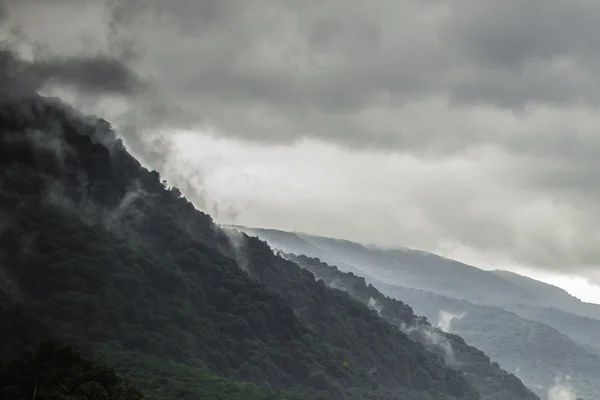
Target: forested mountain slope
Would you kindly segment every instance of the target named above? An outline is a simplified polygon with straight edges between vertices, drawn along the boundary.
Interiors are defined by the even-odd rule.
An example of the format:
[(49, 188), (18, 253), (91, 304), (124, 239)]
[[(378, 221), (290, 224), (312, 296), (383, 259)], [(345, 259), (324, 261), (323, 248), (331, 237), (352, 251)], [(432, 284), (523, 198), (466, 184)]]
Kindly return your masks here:
[[(537, 300), (535, 304), (540, 307), (547, 308), (553, 308), (557, 310), (588, 318), (592, 318), (600, 321), (600, 305), (583, 302), (562, 289), (512, 272), (500, 270), (493, 270), (492, 273), (514, 284), (519, 286), (525, 291), (533, 294)], [(597, 344), (600, 346), (600, 336)]]
[(430, 320), (436, 323), (448, 315), (457, 317), (452, 320), (450, 327), (451, 332), (461, 336), (470, 344), (484, 351), (493, 360), (499, 362), (502, 367), (514, 373), (529, 387), (542, 396), (555, 384), (557, 379), (563, 382), (570, 376), (570, 385), (582, 398), (595, 399), (600, 397), (600, 383), (598, 379), (600, 368), (600, 356), (575, 342), (566, 335), (544, 324), (523, 318), (516, 314), (496, 307), (478, 305), (462, 300), (453, 299), (418, 290), (404, 288), (375, 281), (375, 286), (387, 295), (410, 303), (418, 314), (426, 316)]
[[(105, 121), (79, 115), (56, 100), (33, 96), (0, 103), (0, 201), (3, 220), (0, 234), (2, 313), (23, 326), (44, 327), (29, 337), (16, 330), (3, 331), (2, 358), (13, 357), (12, 351), (43, 338), (43, 331), (95, 354), (123, 360), (126, 354), (139, 354), (134, 370), (124, 368), (123, 372), (154, 388), (162, 396), (169, 388), (169, 379), (143, 379), (138, 376), (153, 363), (144, 357), (222, 376), (231, 380), (254, 382), (264, 388), (280, 389), (313, 399), (480, 399), (478, 391), (440, 358), (348, 294), (330, 288), (294, 263), (275, 255), (266, 244), (255, 238), (228, 235), (214, 224), (209, 216), (197, 210), (174, 188), (168, 188), (156, 171), (147, 171), (126, 150)], [(179, 393), (169, 392), (170, 398), (197, 398), (182, 386)], [(270, 392), (269, 398), (284, 398), (282, 393)]]
[(507, 304), (526, 304), (530, 306), (551, 307), (567, 312), (596, 319), (600, 318), (600, 305), (584, 303), (559, 288), (507, 271), (488, 271), (431, 253), (403, 248), (383, 248), (365, 245), (350, 241), (294, 232), (238, 226), (234, 228), (259, 237), (275, 248), (287, 253), (300, 254), (318, 258), (327, 263), (338, 266), (342, 270), (406, 287), (424, 290), (450, 297), (467, 300), (471, 302), (503, 307)]
[(575, 341), (583, 345), (590, 350), (600, 355), (600, 320), (585, 317), (568, 313), (552, 308), (532, 307), (520, 304), (520, 305), (507, 306), (506, 309), (524, 318), (539, 322), (554, 328), (565, 334)]
[[(315, 258), (285, 254), (290, 258), (330, 285), (347, 291), (379, 312), (381, 316), (396, 324), (409, 324), (415, 320), (412, 309), (397, 299), (403, 299), (414, 305), (417, 313), (456, 334), (444, 333), (434, 329), (419, 339), (424, 343), (436, 347), (454, 360), (456, 368), (466, 373), (467, 378), (486, 395), (508, 399), (518, 398), (528, 391), (519, 381), (514, 381), (500, 366), (515, 372), (543, 398), (555, 384), (555, 378), (570, 376), (575, 390), (586, 398), (597, 398), (600, 388), (595, 377), (600, 369), (600, 358), (570, 340), (564, 335), (544, 325), (527, 320), (509, 312), (494, 307), (475, 305), (465, 301), (447, 298), (422, 291), (378, 283), (377, 287), (383, 288), (385, 295), (362, 278), (351, 273), (346, 273)], [(465, 343), (463, 337), (470, 344), (484, 350), (487, 355)], [(489, 361), (499, 361), (500, 365)]]
[(426, 346), (440, 353), (450, 365), (464, 373), (468, 380), (481, 391), (483, 398), (493, 400), (538, 399), (517, 377), (501, 369), (498, 364), (493, 362), (481, 351), (467, 344), (461, 337), (444, 332), (434, 327), (424, 318), (416, 317), (410, 307), (401, 301), (385, 296), (373, 286), (366, 283), (365, 279), (350, 273), (345, 273), (315, 258), (286, 254), (287, 257), (314, 274), (318, 279), (322, 279), (329, 286), (341, 289), (348, 292), (354, 297), (378, 312), (382, 317), (402, 328)]
[(416, 317), (410, 307), (401, 301), (385, 296), (381, 292), (371, 285), (366, 283), (365, 279), (350, 273), (345, 273), (334, 267), (322, 262), (316, 258), (286, 254), (287, 257), (313, 273), (318, 279), (322, 279), (327, 285), (347, 291), (351, 295), (378, 312), (383, 318), (401, 327), (426, 346), (440, 353), (450, 365), (463, 372), (469, 381), (482, 392), (483, 398), (492, 400), (537, 399), (538, 397), (526, 387), (518, 378), (502, 369), (480, 350), (468, 345), (461, 337), (444, 332), (434, 327), (424, 318)]
[(451, 298), (467, 300), (472, 304), (479, 304), (497, 307), (516, 313), (527, 319), (538, 321), (558, 330), (597, 354), (600, 344), (600, 320), (592, 317), (600, 315), (600, 306), (583, 302), (557, 287), (506, 271), (486, 271), (429, 253), (404, 249), (383, 249), (343, 240), (328, 238), (300, 233), (236, 226), (235, 228), (266, 240), (272, 247), (287, 253), (300, 254), (318, 258), (346, 272), (352, 272), (372, 282), (384, 282), (407, 288), (422, 290)]
[(256, 235), (278, 249), (287, 253), (302, 254), (312, 257), (316, 257), (345, 271), (353, 272), (368, 277), (409, 287), (427, 290), (440, 294), (485, 303), (504, 303), (508, 299), (523, 298), (530, 301), (534, 300), (517, 285), (491, 273), (462, 263), (440, 257), (434, 254), (406, 249), (381, 249), (349, 241), (299, 233), (292, 233), (268, 229), (236, 227), (249, 234)]
[(0, 399), (13, 400), (27, 399), (42, 400), (77, 399), (87, 400), (98, 399), (139, 400), (144, 398), (142, 392), (117, 375), (111, 367), (96, 365), (84, 358), (72, 348), (48, 341), (42, 343), (34, 351), (26, 351), (19, 357), (5, 364), (0, 364)]

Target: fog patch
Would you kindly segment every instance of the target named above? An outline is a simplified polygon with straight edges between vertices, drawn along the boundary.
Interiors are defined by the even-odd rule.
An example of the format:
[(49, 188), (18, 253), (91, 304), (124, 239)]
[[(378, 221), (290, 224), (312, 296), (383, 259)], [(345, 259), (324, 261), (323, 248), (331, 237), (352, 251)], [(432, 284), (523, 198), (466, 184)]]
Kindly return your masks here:
[(374, 298), (370, 297), (368, 302), (367, 305), (370, 309), (374, 310), (380, 315), (383, 308)]
[[(65, 213), (78, 216), (84, 224), (90, 226), (95, 224), (101, 212), (100, 208), (87, 196), (83, 195), (80, 199), (75, 200), (67, 188), (62, 180), (56, 179), (46, 179), (45, 186), (42, 196), (42, 201), (47, 205), (49, 205)], [(85, 178), (79, 177), (80, 182)]]
[(572, 387), (570, 383), (570, 378), (568, 375), (566, 378), (562, 379), (559, 378), (555, 379), (555, 385), (548, 390), (547, 395), (548, 400), (577, 400), (577, 395), (575, 391)]
[(463, 313), (452, 313), (441, 309), (438, 313), (438, 321), (436, 327), (445, 332), (451, 332), (451, 325), (454, 320), (461, 320), (466, 315)]
[(64, 164), (67, 155), (68, 147), (62, 138), (55, 135), (49, 135), (42, 131), (39, 130), (27, 131), (28, 138), (34, 145), (34, 149), (41, 151), (47, 151), (54, 155), (56, 160), (62, 168)]
[(427, 325), (410, 325), (402, 324), (399, 328), (412, 339), (420, 343), (433, 352), (441, 356), (448, 365), (456, 367), (459, 363), (456, 359), (454, 351), (449, 341), (443, 336), (443, 332), (438, 328)]
[[(42, 170), (50, 167), (54, 169), (58, 168), (59, 171), (64, 172), (67, 155), (74, 151), (66, 142), (61, 128), (54, 122), (49, 122), (50, 126), (46, 126), (42, 129), (30, 129), (26, 128), (22, 131), (18, 132), (5, 132), (2, 136), (0, 145), (14, 148), (17, 152), (19, 148), (28, 147), (33, 153), (36, 163), (40, 163)], [(49, 161), (48, 157), (52, 158)]]
[(36, 155), (37, 156), (49, 153), (54, 156), (55, 160), (61, 168), (64, 167), (65, 159), (68, 151), (68, 147), (65, 143), (59, 130), (57, 130), (56, 134), (50, 134), (38, 129), (31, 129), (33, 130), (28, 130), (23, 133), (8, 134), (3, 136), (2, 140), (6, 145), (30, 144)]
[[(151, 165), (169, 182), (169, 188), (176, 188), (190, 202), (198, 209), (210, 215), (215, 220), (230, 223), (235, 222), (238, 218), (240, 208), (235, 200), (223, 201), (215, 198), (211, 195), (211, 191), (206, 178), (208, 170), (213, 167), (207, 167), (200, 165), (194, 160), (187, 159), (182, 154), (182, 149), (176, 145), (175, 132), (173, 137), (166, 137), (148, 134), (144, 140), (148, 143), (145, 148), (145, 153), (150, 155), (153, 161)], [(133, 148), (133, 153), (140, 158)]]
[(247, 245), (246, 240), (246, 235), (238, 230), (226, 228), (222, 228), (222, 232), (224, 232), (234, 252), (234, 256), (237, 263), (243, 271), (249, 272), (249, 259), (246, 248)]
[(129, 188), (124, 195), (119, 203), (112, 209), (103, 209), (100, 214), (102, 225), (110, 232), (116, 236), (123, 239), (127, 239), (131, 244), (139, 242), (134, 226), (141, 222), (144, 216), (143, 212), (139, 208), (135, 206), (135, 203), (143, 199), (147, 199), (154, 197), (142, 189), (139, 182), (134, 182)]
[(45, 203), (58, 209), (62, 212), (76, 217), (87, 226), (101, 226), (107, 231), (119, 239), (126, 240), (129, 245), (141, 245), (142, 241), (134, 227), (143, 220), (144, 215), (142, 211), (135, 203), (153, 196), (143, 190), (138, 182), (133, 183), (126, 191), (119, 202), (111, 208), (98, 204), (86, 190), (86, 175), (80, 174), (78, 178), (81, 184), (74, 191), (67, 189), (63, 181), (56, 179), (48, 179), (43, 198)]
[(335, 289), (339, 290), (346, 291), (346, 286), (342, 284), (342, 283), (341, 279), (337, 276), (335, 278), (328, 283), (328, 286)]

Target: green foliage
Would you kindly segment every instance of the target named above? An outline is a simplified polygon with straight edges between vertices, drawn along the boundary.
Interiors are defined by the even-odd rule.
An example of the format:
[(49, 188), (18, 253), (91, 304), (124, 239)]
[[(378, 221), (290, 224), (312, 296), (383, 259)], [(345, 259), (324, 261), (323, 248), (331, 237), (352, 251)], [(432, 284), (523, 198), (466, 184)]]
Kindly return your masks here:
[[(15, 400), (35, 398), (37, 400), (142, 400), (175, 400), (198, 399), (215, 400), (219, 399), (236, 400), (302, 400), (307, 397), (291, 394), (278, 390), (262, 388), (250, 383), (233, 382), (216, 376), (202, 367), (174, 362), (133, 352), (116, 351), (106, 346), (96, 349), (96, 358), (101, 361), (101, 365), (96, 365), (85, 359), (71, 347), (62, 345), (52, 341), (44, 341), (34, 350), (27, 349), (20, 357), (0, 366), (0, 400)], [(134, 387), (114, 372), (114, 368), (134, 383)]]
[(155, 400), (172, 400), (201, 399), (214, 400), (218, 399), (239, 400), (300, 400), (306, 398), (278, 390), (262, 388), (254, 384), (235, 382), (216, 376), (201, 366), (175, 362), (134, 352), (116, 351), (109, 348), (103, 348), (100, 352), (100, 358), (108, 363), (137, 385), (143, 392), (146, 399)]
[[(75, 116), (73, 112), (38, 98), (0, 106), (0, 202), (11, 209), (9, 221), (0, 233), (1, 271), (19, 292), (4, 291), (10, 302), (47, 327), (50, 333), (91, 353), (107, 346), (121, 352), (143, 354), (173, 365), (193, 365), (229, 380), (253, 382), (261, 387), (307, 394), (309, 398), (346, 399), (479, 399), (479, 393), (456, 371), (446, 366), (444, 361), (344, 292), (333, 290), (293, 263), (275, 255), (265, 243), (244, 236), (233, 239), (215, 225), (209, 216), (198, 211), (175, 189), (167, 188), (156, 171), (147, 171), (127, 152), (105, 123)], [(127, 371), (151, 391), (173, 396), (174, 385), (190, 383), (179, 374), (170, 381), (158, 379), (149, 387), (150, 378), (158, 370), (145, 361), (142, 368)], [(33, 140), (28, 133), (35, 129), (43, 133)], [(226, 391), (227, 381), (216, 381)], [(191, 396), (187, 386), (178, 389)]]
[(300, 255), (286, 254), (286, 257), (309, 271), (329, 285), (334, 284), (365, 304), (375, 304), (381, 316), (396, 325), (407, 329), (420, 327), (412, 330), (412, 337), (426, 345), (431, 349), (447, 359), (455, 368), (464, 373), (468, 381), (480, 390), (485, 399), (498, 400), (537, 399), (538, 397), (531, 391), (515, 376), (506, 372), (481, 351), (467, 344), (461, 337), (435, 329), (423, 318), (416, 317), (411, 308), (402, 302), (384, 295), (372, 285), (366, 283), (365, 279), (352, 273), (344, 273), (337, 268), (322, 262), (318, 259)]
[(26, 308), (9, 300), (5, 294), (0, 291), (0, 362), (8, 360), (18, 356), (24, 348), (41, 342), (49, 336), (49, 333), (45, 326), (36, 318), (29, 314)]
[(408, 289), (379, 282), (376, 286), (390, 296), (405, 299), (417, 307), (419, 312), (431, 318), (437, 318), (438, 311), (442, 309), (452, 313), (464, 313), (464, 317), (453, 322), (452, 330), (474, 346), (485, 351), (490, 358), (499, 362), (503, 367), (512, 371), (519, 369), (519, 374), (524, 383), (539, 393), (540, 397), (545, 396), (548, 389), (555, 385), (555, 377), (567, 374), (571, 375), (570, 384), (583, 398), (596, 398), (600, 388), (597, 377), (600, 369), (600, 357), (572, 340), (560, 332), (546, 325), (522, 317), (502, 309), (434, 295), (428, 292)]
[(42, 400), (140, 400), (144, 397), (141, 392), (117, 375), (112, 368), (104, 366), (97, 366), (84, 359), (70, 347), (62, 346), (54, 342), (47, 341), (42, 343), (37, 349), (27, 351), (19, 358), (0, 366), (0, 400), (23, 400), (27, 399)]

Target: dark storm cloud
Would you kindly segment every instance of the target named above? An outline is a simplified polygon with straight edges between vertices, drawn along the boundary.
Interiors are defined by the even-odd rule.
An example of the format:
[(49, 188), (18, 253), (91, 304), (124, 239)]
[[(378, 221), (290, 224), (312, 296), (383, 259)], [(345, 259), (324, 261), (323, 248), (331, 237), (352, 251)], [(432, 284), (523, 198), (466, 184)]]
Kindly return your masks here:
[[(73, 1), (12, 0), (5, 4), (10, 16), (4, 21), (20, 23), (33, 39), (48, 44), (54, 57), (15, 63), (25, 85), (68, 84), (90, 94), (111, 93), (126, 95), (125, 111), (106, 112), (125, 133), (128, 145), (152, 164), (165, 166), (170, 132), (183, 129), (205, 132), (271, 145), (313, 138), (347, 149), (370, 150), (413, 157), (435, 165), (445, 160), (479, 161), (451, 176), (432, 169), (420, 179), (431, 184), (414, 201), (428, 228), (402, 236), (408, 239), (419, 237), (425, 245), (446, 239), (480, 252), (506, 254), (516, 262), (563, 271), (573, 268), (590, 276), (600, 262), (596, 241), (600, 217), (595, 210), (600, 197), (594, 171), (600, 170), (600, 118), (597, 112), (600, 101), (600, 4), (596, 1), (518, 0), (379, 0), (367, 2), (355, 0), (246, 0), (242, 2), (223, 0), (89, 0), (95, 6), (76, 8)], [(96, 54), (72, 52), (82, 41), (71, 22), (76, 22), (99, 42)], [(391, 181), (405, 181), (407, 173), (384, 175)], [(399, 223), (393, 223), (381, 237), (392, 237)], [(356, 176), (358, 166), (346, 165), (347, 175)], [(383, 229), (376, 223), (366, 230)]]
[[(484, 104), (520, 113), (527, 104), (569, 105), (574, 104), (596, 105), (600, 100), (600, 89), (596, 77), (600, 47), (595, 39), (600, 33), (600, 5), (587, 1), (566, 5), (558, 0), (529, 2), (484, 0), (375, 2), (341, 1), (312, 2), (249, 0), (242, 3), (211, 0), (136, 1), (132, 0), (95, 1), (106, 4), (109, 20), (104, 21), (113, 37), (127, 37), (141, 49), (136, 71), (151, 74), (161, 97), (150, 102), (138, 99), (136, 106), (140, 113), (153, 115), (159, 103), (163, 125), (172, 127), (210, 124), (221, 133), (249, 139), (288, 141), (307, 136), (322, 138), (351, 146), (439, 147), (439, 132), (420, 131), (417, 138), (400, 124), (381, 126), (372, 114), (391, 114), (412, 103), (437, 97), (449, 99), (448, 109)], [(473, 135), (459, 132), (451, 139), (457, 148), (472, 144)], [(41, 1), (28, 0), (23, 4), (40, 5)], [(499, 140), (487, 134), (486, 143)], [(118, 79), (128, 87), (129, 79)]]
[(467, 0), (459, 0), (453, 4), (454, 19), (441, 28), (447, 43), (459, 54), (463, 64), (474, 66), (471, 79), (457, 82), (451, 93), (459, 101), (471, 102), (480, 100), (501, 106), (519, 108), (528, 102), (535, 101), (545, 103), (584, 103), (599, 104), (597, 74), (599, 65), (600, 44), (594, 38), (600, 34), (600, 4), (589, 0), (572, 3), (555, 0), (546, 1), (534, 0), (525, 3), (513, 0), (499, 2), (486, 0), (478, 2)]
[(600, 34), (600, 5), (585, 1), (567, 7), (560, 1), (522, 3), (463, 0), (455, 1), (378, 1), (372, 2), (344, 1), (310, 2), (250, 0), (241, 4), (225, 1), (121, 2), (115, 20), (126, 18), (127, 24), (114, 23), (115, 32), (129, 32), (144, 51), (138, 68), (152, 72), (162, 98), (162, 123), (166, 126), (208, 125), (222, 134), (270, 142), (293, 141), (303, 137), (316, 137), (348, 146), (448, 151), (461, 151), (466, 147), (483, 143), (504, 144), (505, 137), (479, 132), (444, 132), (436, 127), (411, 130), (400, 120), (392, 122), (398, 111), (419, 102), (437, 98), (446, 99), (448, 112), (484, 105), (526, 117), (526, 107), (531, 104), (555, 107), (600, 104), (600, 87), (596, 78), (599, 46), (594, 38)]
[(13, 94), (23, 94), (35, 92), (49, 83), (56, 83), (75, 86), (79, 90), (94, 94), (121, 94), (130, 95), (144, 87), (141, 82), (125, 65), (118, 60), (98, 56), (92, 57), (62, 57), (35, 62), (31, 62), (20, 59), (14, 52), (8, 49), (0, 49), (0, 78), (1, 92)]
[(47, 60), (30, 65), (28, 69), (30, 74), (36, 79), (43, 82), (54, 81), (65, 84), (72, 84), (85, 91), (96, 93), (109, 93), (129, 95), (142, 89), (143, 84), (125, 64), (118, 60), (111, 58), (99, 56), (93, 57), (81, 57), (61, 58), (54, 60)]
[(7, 16), (6, 6), (4, 3), (4, 1), (0, 1), (0, 23), (2, 23)]
[[(94, 95), (101, 94), (110, 94), (131, 95), (142, 90), (143, 85), (140, 79), (125, 62), (107, 54), (84, 54), (84, 53), (64, 55), (59, 53), (39, 54), (40, 50), (35, 47), (43, 43), (43, 38), (36, 38), (32, 40), (27, 36), (27, 26), (12, 25), (11, 29), (19, 28), (25, 30), (25, 37), (16, 37), (5, 30), (0, 51), (1, 65), (2, 69), (1, 74), (4, 92), (27, 91), (38, 91), (48, 84), (57, 84), (71, 86), (83, 92)], [(31, 7), (37, 7), (41, 5), (64, 4), (70, 5), (77, 3), (71, 0), (42, 1), (22, 0), (18, 2), (8, 2), (8, 6)], [(33, 57), (26, 58), (19, 55), (18, 48), (23, 42), (35, 49)], [(0, 20), (5, 19), (11, 22), (7, 5), (3, 1), (0, 5)], [(61, 29), (59, 24), (56, 28)]]

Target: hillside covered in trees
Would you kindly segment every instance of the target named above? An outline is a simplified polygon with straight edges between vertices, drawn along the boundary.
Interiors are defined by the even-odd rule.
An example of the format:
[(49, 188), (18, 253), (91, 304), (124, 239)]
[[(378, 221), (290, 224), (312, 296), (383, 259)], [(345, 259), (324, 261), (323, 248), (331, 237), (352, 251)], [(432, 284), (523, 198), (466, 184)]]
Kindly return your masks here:
[(317, 279), (321, 279), (329, 286), (347, 291), (350, 295), (376, 311), (386, 320), (404, 329), (413, 338), (444, 357), (447, 363), (464, 373), (468, 381), (480, 390), (485, 399), (503, 400), (520, 399), (537, 399), (538, 397), (532, 392), (514, 375), (506, 372), (481, 351), (469, 345), (459, 336), (444, 332), (434, 327), (423, 317), (419, 318), (415, 317), (412, 308), (400, 301), (384, 295), (377, 289), (362, 278), (352, 273), (346, 273), (315, 258), (311, 258), (303, 255), (297, 256), (286, 253), (286, 257), (314, 274)]
[(81, 115), (56, 100), (32, 96), (0, 103), (0, 199), (3, 220), (0, 232), (0, 312), (10, 328), (1, 332), (0, 357), (6, 362), (24, 348), (52, 336), (116, 367), (151, 398), (198, 398), (198, 390), (220, 391), (216, 398), (231, 398), (225, 390), (249, 390), (254, 394), (242, 398), (405, 399), (480, 399), (479, 391), (445, 361), (345, 292), (333, 290), (294, 263), (274, 254), (269, 247), (258, 239), (232, 235), (218, 228), (209, 216), (195, 209), (176, 188), (169, 188), (156, 171), (148, 171), (127, 152), (106, 121)]
[(50, 341), (45, 341), (34, 350), (25, 351), (20, 357), (0, 366), (0, 398), (13, 400), (30, 399), (42, 400), (65, 399), (103, 399), (140, 400), (144, 398), (142, 392), (124, 380), (109, 367), (96, 365), (84, 358), (72, 348)]
[[(386, 249), (340, 239), (330, 238), (303, 233), (261, 228), (250, 228), (238, 225), (229, 227), (266, 240), (273, 249), (286, 253), (316, 258), (346, 273), (350, 272), (372, 285), (383, 294), (409, 304), (417, 315), (424, 316), (435, 323), (456, 316), (451, 325), (451, 332), (461, 336), (469, 344), (485, 352), (487, 356), (518, 377), (542, 398), (550, 397), (549, 390), (564, 387), (585, 398), (598, 398), (600, 391), (597, 376), (600, 366), (598, 355), (599, 337), (598, 319), (594, 318), (600, 306), (582, 302), (561, 289), (517, 274), (504, 271), (487, 271), (425, 252), (407, 249)], [(339, 283), (334, 279), (333, 287)]]
[(425, 291), (405, 288), (376, 281), (374, 285), (383, 293), (390, 297), (403, 299), (413, 305), (416, 312), (427, 317), (432, 321), (439, 321), (440, 311), (461, 317), (452, 321), (451, 332), (461, 336), (469, 343), (484, 351), (492, 359), (500, 363), (502, 367), (512, 372), (541, 396), (546, 395), (549, 389), (555, 385), (557, 381), (565, 383), (568, 376), (568, 384), (581, 397), (587, 399), (596, 399), (600, 390), (600, 383), (597, 378), (600, 370), (600, 359), (598, 355), (554, 328), (531, 319), (524, 318), (514, 313), (497, 307), (493, 307), (433, 294)]

